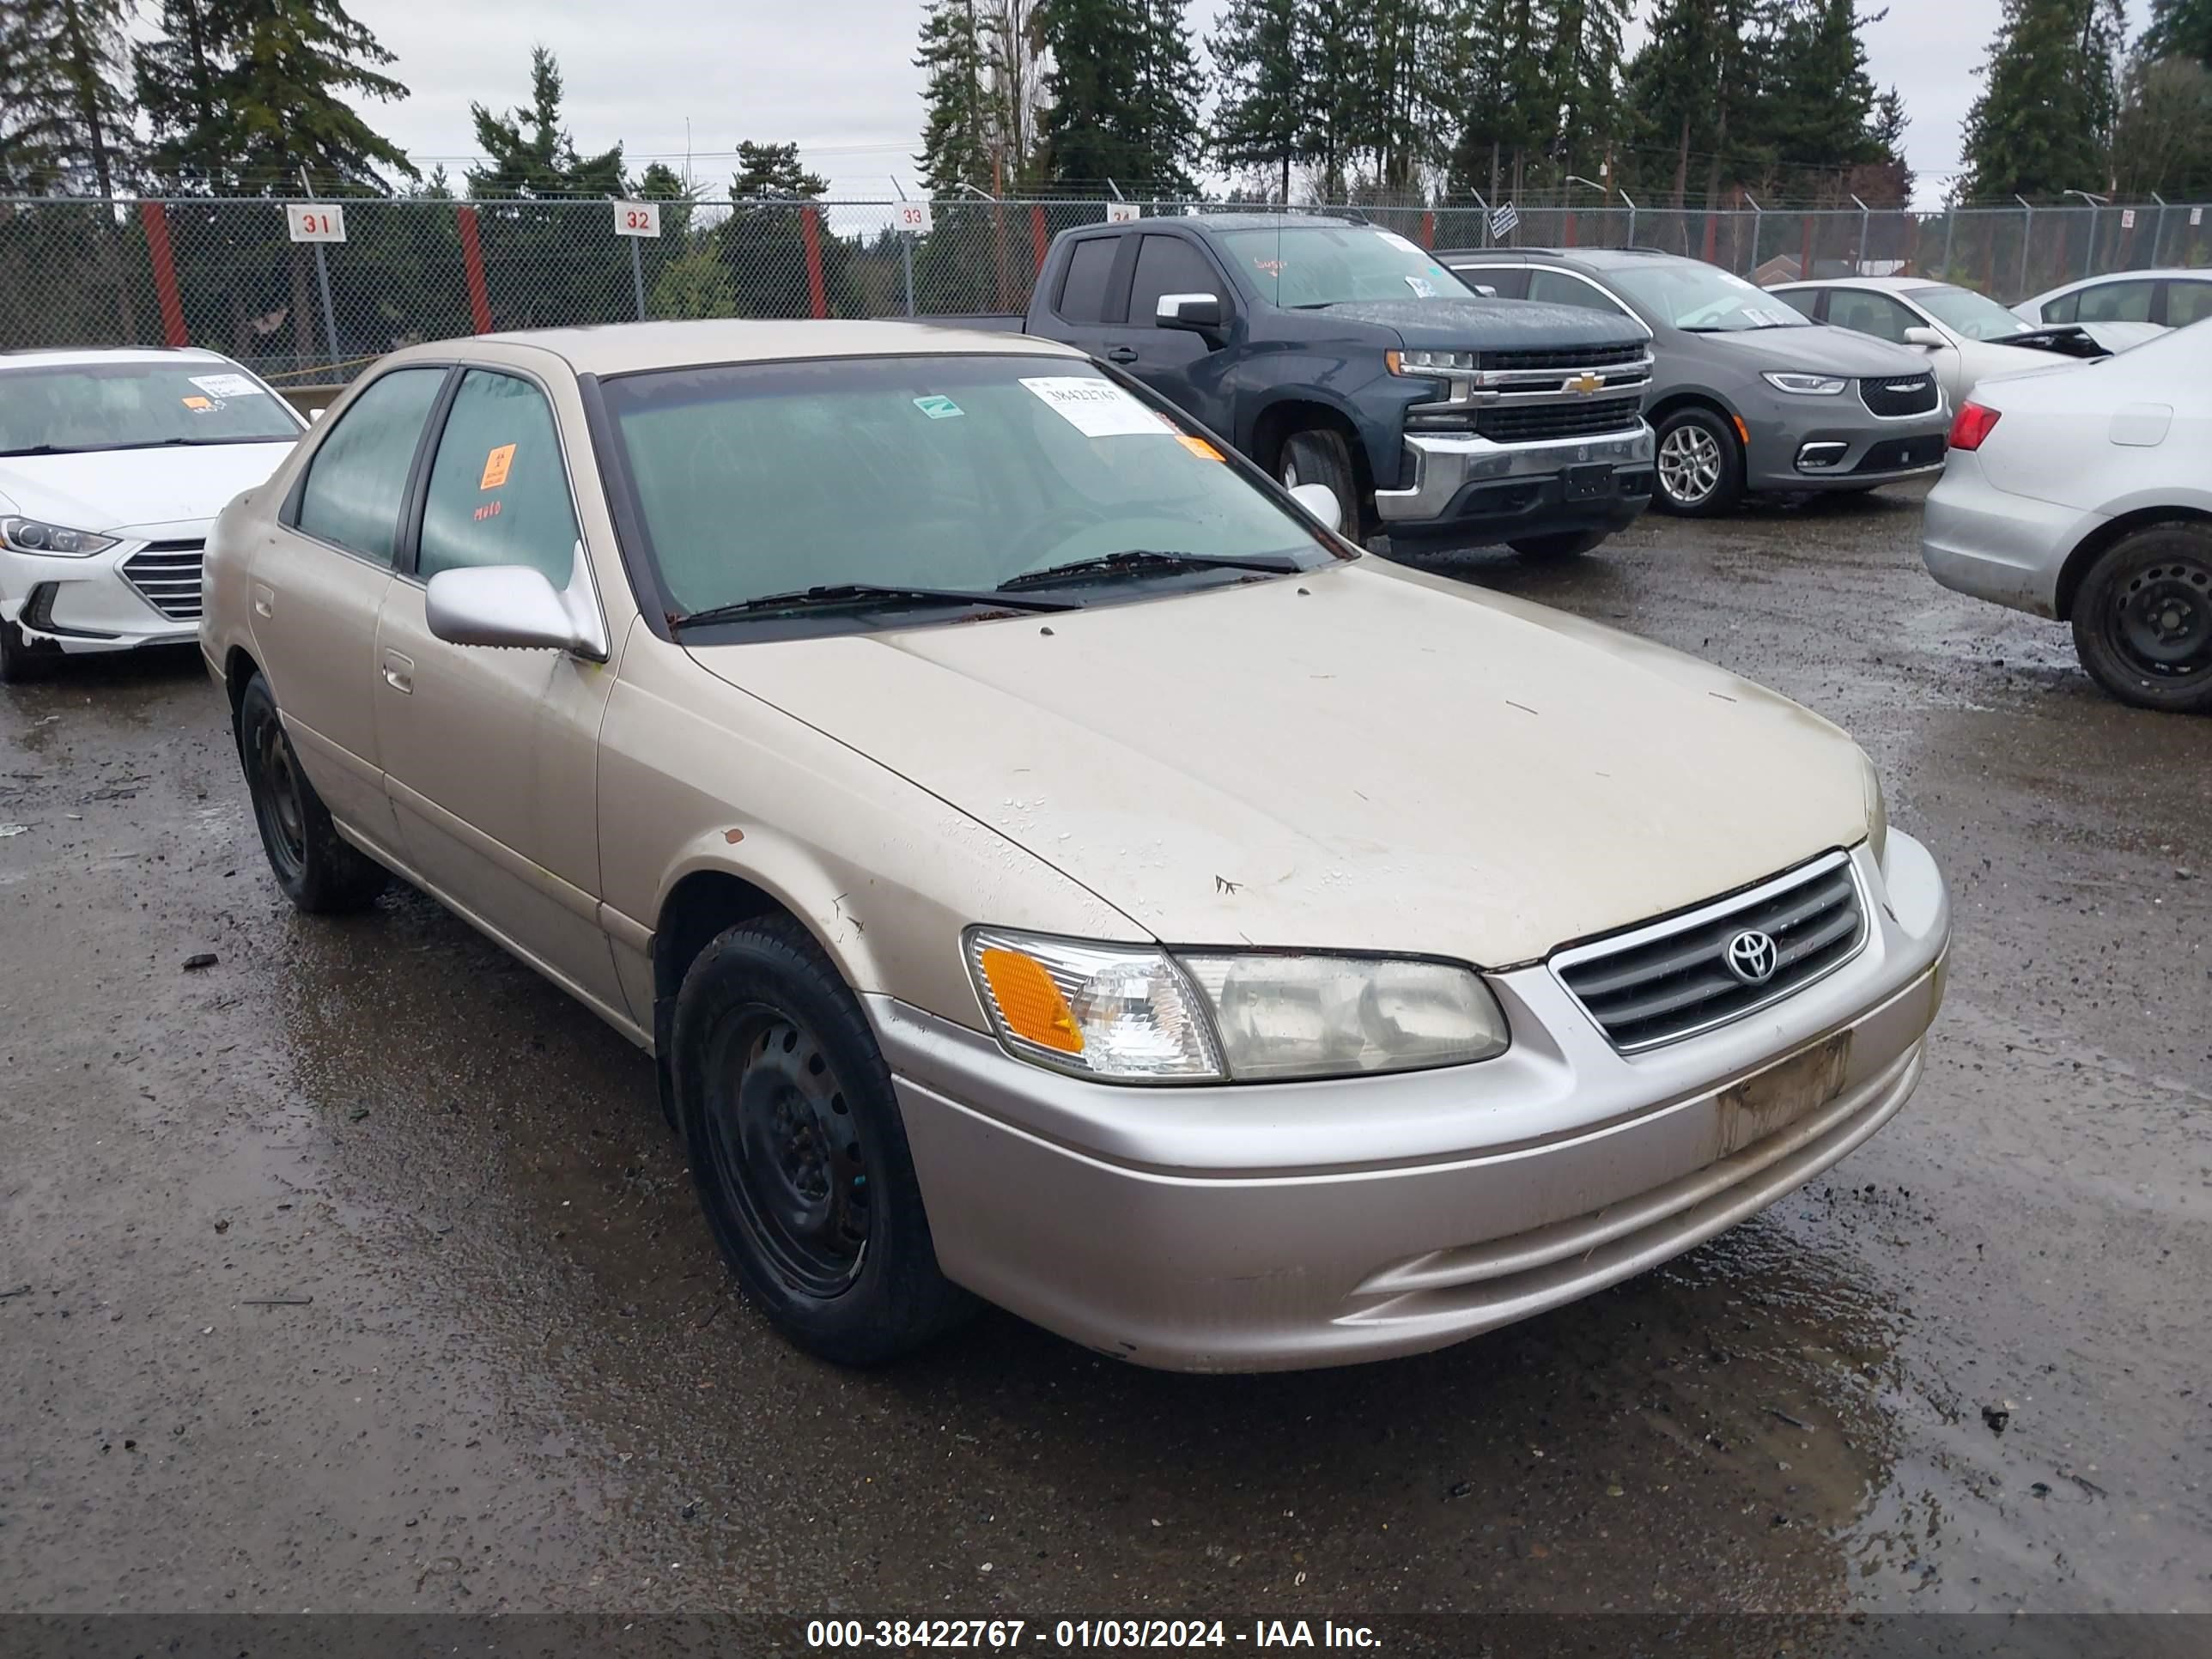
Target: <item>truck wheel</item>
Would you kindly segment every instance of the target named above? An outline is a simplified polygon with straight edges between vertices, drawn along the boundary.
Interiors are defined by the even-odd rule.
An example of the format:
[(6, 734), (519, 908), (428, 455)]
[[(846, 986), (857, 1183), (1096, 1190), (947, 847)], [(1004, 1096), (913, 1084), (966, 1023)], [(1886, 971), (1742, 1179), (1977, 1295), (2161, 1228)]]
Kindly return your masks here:
[(1739, 438), (1726, 417), (1694, 405), (1674, 411), (1660, 424), (1656, 442), (1657, 489), (1654, 504), (1662, 510), (1686, 516), (1717, 516), (1731, 511), (1740, 503), (1744, 489), (1744, 456)]
[(1578, 556), (1593, 550), (1606, 539), (1607, 532), (1600, 530), (1575, 532), (1563, 532), (1511, 540), (1507, 544), (1513, 552), (1526, 560), (1540, 562), (1558, 562)]
[(975, 1303), (940, 1273), (890, 1074), (860, 1006), (810, 936), (787, 918), (739, 923), (714, 939), (686, 972), (673, 1018), (674, 1095), (696, 1184), (715, 1241), (749, 1296), (785, 1336), (811, 1353), (845, 1365), (879, 1364), (908, 1352), (966, 1317)]
[(2112, 696), (2137, 707), (2170, 712), (2212, 713), (2212, 525), (2168, 522), (2128, 534), (2096, 559), (2075, 596), (2071, 620), (2078, 655), (2086, 671)]
[(1370, 514), (1360, 494), (1348, 447), (1341, 434), (1328, 428), (1315, 428), (1291, 434), (1281, 446), (1276, 465), (1278, 477), (1286, 489), (1298, 484), (1316, 483), (1328, 487), (1337, 498), (1344, 520), (1340, 532), (1349, 539), (1358, 540)]
[(242, 695), (236, 725), (237, 744), (260, 838), (278, 886), (298, 908), (314, 915), (359, 910), (372, 903), (389, 883), (385, 869), (337, 836), (327, 810), (301, 768), (265, 678), (256, 673)]

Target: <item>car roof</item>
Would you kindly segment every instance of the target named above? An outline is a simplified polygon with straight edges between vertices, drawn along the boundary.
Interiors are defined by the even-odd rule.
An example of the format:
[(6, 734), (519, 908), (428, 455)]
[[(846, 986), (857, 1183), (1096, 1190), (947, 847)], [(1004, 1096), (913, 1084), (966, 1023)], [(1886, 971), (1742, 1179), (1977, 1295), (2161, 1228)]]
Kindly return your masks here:
[(232, 362), (222, 354), (202, 348), (88, 347), (84, 348), (37, 348), (0, 351), (0, 372), (9, 368), (87, 366), (118, 363), (204, 362), (227, 363)]
[(1819, 289), (1850, 287), (1907, 294), (1934, 288), (1959, 288), (1959, 285), (1932, 277), (1887, 276), (1849, 276), (1796, 278), (1770, 285), (1770, 291), (1789, 289)]
[(578, 373), (610, 375), (644, 370), (736, 363), (884, 356), (999, 355), (1085, 358), (1075, 348), (1030, 336), (903, 322), (794, 319), (791, 320), (709, 320), (636, 323), (492, 333), (408, 347), (389, 361), (451, 361), (489, 354), (486, 347), (512, 347), (544, 351), (563, 359)]
[(1506, 263), (1528, 263), (1580, 265), (1594, 270), (1616, 270), (1661, 263), (1703, 264), (1706, 262), (1650, 248), (1564, 248), (1517, 246), (1504, 247), (1449, 249), (1437, 252), (1437, 259)]

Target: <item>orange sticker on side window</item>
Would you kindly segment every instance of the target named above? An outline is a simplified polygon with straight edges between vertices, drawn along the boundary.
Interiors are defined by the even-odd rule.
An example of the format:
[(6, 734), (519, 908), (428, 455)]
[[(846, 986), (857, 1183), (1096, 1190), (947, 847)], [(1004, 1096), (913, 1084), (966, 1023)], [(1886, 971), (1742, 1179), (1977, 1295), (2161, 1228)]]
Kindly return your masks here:
[(214, 403), (207, 398), (195, 396), (182, 398), (181, 402), (185, 408), (197, 411), (204, 411), (214, 408)]
[(489, 450), (481, 477), (480, 489), (488, 490), (501, 487), (507, 482), (517, 445), (510, 443)]
[(1190, 434), (1176, 434), (1177, 441), (1193, 454), (1209, 460), (1220, 461), (1224, 459), (1218, 449), (1205, 439)]

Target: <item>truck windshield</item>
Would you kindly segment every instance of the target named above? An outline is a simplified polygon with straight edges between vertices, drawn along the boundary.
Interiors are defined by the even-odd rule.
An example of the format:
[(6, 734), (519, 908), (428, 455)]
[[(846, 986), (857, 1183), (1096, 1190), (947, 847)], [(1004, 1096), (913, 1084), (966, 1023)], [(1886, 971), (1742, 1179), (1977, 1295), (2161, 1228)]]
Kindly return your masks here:
[(1313, 308), (1342, 302), (1470, 298), (1467, 289), (1414, 243), (1395, 234), (1365, 226), (1317, 224), (1287, 228), (1238, 229), (1216, 233), (1216, 240), (1262, 297), (1281, 307)]
[(295, 441), (302, 428), (283, 400), (234, 366), (222, 361), (189, 360), (159, 362), (113, 362), (0, 369), (0, 455)]
[(763, 596), (848, 584), (986, 592), (1029, 572), (1138, 550), (1190, 556), (1175, 567), (1134, 560), (1087, 578), (1082, 600), (1096, 603), (1096, 586), (1231, 580), (1200, 562), (1246, 560), (1234, 579), (1265, 579), (1249, 567), (1316, 568), (1339, 556), (1307, 518), (1256, 488), (1212, 445), (1080, 359), (1008, 355), (819, 360), (649, 371), (604, 383), (647, 550), (672, 613), (717, 611)]
[(1645, 314), (1645, 319), (1695, 332), (1725, 332), (1770, 328), (1814, 326), (1810, 321), (1782, 300), (1728, 272), (1693, 259), (1668, 260), (1622, 264), (1604, 272), (1606, 278)]

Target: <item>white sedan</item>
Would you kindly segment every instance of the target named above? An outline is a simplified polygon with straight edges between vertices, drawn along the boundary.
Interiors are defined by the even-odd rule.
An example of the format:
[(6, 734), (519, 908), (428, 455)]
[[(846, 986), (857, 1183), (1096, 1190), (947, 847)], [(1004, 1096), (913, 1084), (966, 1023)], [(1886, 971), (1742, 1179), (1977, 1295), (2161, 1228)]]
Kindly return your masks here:
[(2179, 712), (2212, 712), (2212, 322), (2172, 332), (2118, 356), (1984, 386), (1955, 417), (1944, 475), (1926, 501), (1922, 553), (1929, 571), (1946, 587), (2071, 624), (2081, 665), (2112, 696), (2140, 707)]
[(2212, 269), (2172, 267), (2111, 272), (2078, 279), (2023, 300), (2012, 308), (2018, 316), (2039, 325), (2115, 323), (2184, 327), (2212, 316)]
[(211, 521), (233, 495), (267, 478), (307, 424), (283, 398), (236, 362), (210, 350), (126, 349), (36, 351), (0, 356), (0, 681), (27, 678), (65, 654), (106, 653), (194, 641), (201, 612), (202, 551)]
[(2050, 344), (2051, 331), (2031, 324), (1981, 294), (1954, 285), (1909, 277), (1851, 277), (1777, 284), (1771, 291), (1801, 313), (1820, 321), (1923, 350), (1943, 392), (1954, 409), (1984, 378), (2051, 367), (2056, 356), (2070, 362)]

